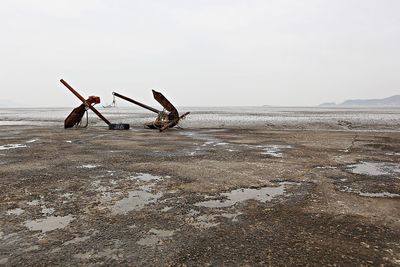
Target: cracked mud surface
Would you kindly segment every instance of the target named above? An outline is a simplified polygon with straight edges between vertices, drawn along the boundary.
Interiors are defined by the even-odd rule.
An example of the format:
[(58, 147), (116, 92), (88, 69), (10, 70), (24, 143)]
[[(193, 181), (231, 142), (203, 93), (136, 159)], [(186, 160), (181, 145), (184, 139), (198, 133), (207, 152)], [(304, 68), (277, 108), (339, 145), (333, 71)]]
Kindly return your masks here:
[(399, 132), (337, 131), (266, 130), (260, 129), (200, 129), (172, 130), (162, 133), (147, 130), (121, 131), (109, 131), (102, 127), (94, 127), (83, 130), (70, 130), (25, 126), (5, 126), (0, 134), (0, 169), (1, 184), (0, 199), (0, 265), (12, 266), (77, 265), (189, 265), (271, 265), (276, 266), (299, 265), (372, 265), (400, 266), (400, 136)]

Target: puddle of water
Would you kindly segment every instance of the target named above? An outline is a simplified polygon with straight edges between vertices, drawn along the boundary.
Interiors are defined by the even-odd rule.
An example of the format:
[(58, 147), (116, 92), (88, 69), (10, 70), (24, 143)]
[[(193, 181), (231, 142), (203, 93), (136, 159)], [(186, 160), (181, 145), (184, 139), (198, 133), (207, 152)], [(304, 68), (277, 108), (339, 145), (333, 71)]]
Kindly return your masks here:
[(0, 150), (7, 150), (20, 148), (24, 148), (28, 147), (26, 145), (18, 144), (8, 144), (0, 146)]
[(83, 168), (90, 169), (95, 168), (100, 166), (101, 165), (86, 164), (84, 165), (82, 165), (77, 168)]
[(318, 166), (314, 168), (318, 169), (337, 169), (337, 167), (333, 166)]
[(162, 212), (167, 212), (172, 209), (174, 208), (170, 206), (166, 206), (168, 207), (164, 207), (161, 211)]
[(68, 216), (51, 216), (43, 219), (31, 220), (26, 221), (24, 224), (29, 230), (34, 231), (42, 231), (42, 233), (48, 232), (53, 230), (65, 228), (68, 224), (74, 220), (74, 218), (70, 215), (66, 215)]
[(386, 153), (385, 154), (385, 155), (394, 156), (399, 156), (400, 154), (400, 153), (390, 152)]
[(357, 164), (349, 165), (346, 167), (353, 173), (357, 174), (373, 176), (378, 176), (393, 175), (400, 174), (400, 164), (398, 164), (387, 162), (365, 162), (363, 161)]
[(231, 145), (229, 143), (223, 142), (218, 142), (220, 143), (216, 143), (212, 146), (222, 146)]
[(266, 155), (268, 155), (274, 157), (282, 158), (283, 156), (283, 150), (287, 149), (292, 148), (292, 146), (278, 145), (264, 145), (266, 146), (262, 146), (262, 150), (261, 154)]
[(156, 193), (154, 194), (152, 193), (147, 191), (147, 189), (142, 190), (132, 191), (127, 194), (129, 194), (127, 198), (124, 198), (116, 202), (111, 208), (112, 213), (115, 214), (126, 214), (131, 211), (138, 210), (140, 210), (149, 204), (154, 203), (164, 194), (160, 193)]
[(238, 212), (236, 213), (223, 213), (219, 216), (230, 219), (233, 221), (231, 222), (236, 222), (239, 220), (236, 218), (244, 213)]
[(41, 211), (42, 214), (46, 216), (53, 214), (55, 211), (55, 209), (53, 208), (47, 208), (47, 207), (43, 205), (42, 207), (41, 205), (42, 210)]
[(232, 144), (225, 142), (208, 134), (203, 133), (191, 132), (181, 132), (182, 135), (189, 137), (193, 139), (202, 141), (203, 143), (202, 144), (196, 143), (193, 144), (196, 145), (195, 151), (192, 151), (188, 152), (190, 157), (191, 156), (204, 154), (204, 151), (201, 151), (208, 147), (227, 146)]
[(31, 200), (33, 201), (27, 202), (27, 205), (32, 206), (37, 206), (42, 203), (42, 200)]
[(149, 181), (158, 181), (163, 179), (163, 177), (159, 176), (152, 175), (147, 173), (137, 173), (136, 175), (129, 177), (132, 179), (136, 179), (142, 181), (148, 182)]
[(113, 175), (117, 172), (113, 171), (109, 171), (108, 169), (107, 173), (111, 176), (115, 176)]
[(26, 141), (26, 143), (33, 143), (39, 140), (37, 139), (34, 139)]
[(220, 215), (215, 215), (209, 214), (199, 215), (200, 213), (199, 211), (191, 209), (187, 214), (185, 220), (186, 223), (200, 229), (207, 229), (219, 225), (218, 221), (217, 223), (216, 221), (216, 217)]
[(205, 141), (207, 142), (203, 142), (205, 143), (200, 146), (205, 146), (212, 145), (216, 143), (215, 141)]
[(148, 232), (149, 236), (143, 238), (138, 241), (137, 240), (137, 244), (144, 246), (153, 246), (162, 244), (164, 239), (172, 237), (174, 235), (174, 231), (164, 230), (156, 229), (152, 229)]
[(215, 221), (217, 216), (218, 215), (210, 215), (206, 214), (204, 215), (203, 215), (196, 217), (194, 222), (192, 223), (191, 223), (194, 227), (204, 229), (206, 229), (217, 226), (221, 223)]
[(200, 214), (200, 212), (192, 209), (186, 214), (191, 217), (193, 216), (197, 216), (196, 215)]
[[(112, 187), (101, 185), (102, 180), (96, 180), (91, 183), (91, 184), (94, 190), (95, 191), (100, 193), (100, 196), (102, 200), (106, 201), (110, 201), (115, 198), (114, 197), (122, 195), (123, 193), (119, 191), (113, 191)], [(114, 183), (110, 181), (110, 185)]]
[(203, 144), (197, 147), (195, 151), (189, 152), (189, 156), (193, 156), (197, 154), (202, 150), (206, 150), (208, 148), (223, 149), (229, 152), (235, 152), (243, 150), (243, 148), (248, 149), (257, 150), (261, 150), (261, 154), (279, 158), (283, 157), (283, 151), (293, 147), (289, 145), (256, 145), (240, 144), (225, 142), (209, 134), (202, 133), (188, 132), (181, 133), (181, 134), (197, 140), (203, 141)]
[(23, 212), (24, 214), (24, 210), (20, 208), (16, 208), (16, 209), (9, 210), (7, 211), (7, 215), (14, 215), (18, 216), (22, 214)]
[(208, 134), (200, 133), (201, 132), (197, 132), (183, 131), (185, 132), (180, 132), (180, 134), (191, 138), (194, 139), (206, 142), (203, 144), (210, 145), (208, 144), (218, 143), (219, 141), (218, 139)]
[(256, 189), (250, 188), (243, 188), (239, 189), (226, 193), (220, 193), (227, 199), (219, 200), (214, 199), (196, 203), (195, 206), (201, 207), (214, 208), (219, 208), (230, 207), (236, 204), (249, 200), (255, 200), (260, 202), (264, 202), (270, 201), (277, 196), (284, 195), (287, 185), (295, 183), (283, 182), (277, 187), (270, 187), (254, 188)]

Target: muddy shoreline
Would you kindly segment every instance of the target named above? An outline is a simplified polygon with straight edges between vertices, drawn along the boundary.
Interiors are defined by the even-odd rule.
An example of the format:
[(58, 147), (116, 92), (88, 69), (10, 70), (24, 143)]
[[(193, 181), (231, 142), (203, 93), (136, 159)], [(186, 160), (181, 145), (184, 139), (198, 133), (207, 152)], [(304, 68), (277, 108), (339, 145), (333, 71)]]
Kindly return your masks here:
[(93, 127), (82, 130), (65, 130), (60, 128), (21, 126), (3, 126), (0, 135), (0, 176), (2, 180), (0, 195), (0, 264), (8, 266), (79, 265), (145, 265), (149, 266), (248, 265), (272, 266), (303, 265), (400, 266), (400, 133), (396, 129), (375, 131), (348, 129), (334, 130), (275, 130), (259, 128), (239, 129), (174, 129), (165, 133), (136, 128), (129, 131), (109, 131), (104, 127)]

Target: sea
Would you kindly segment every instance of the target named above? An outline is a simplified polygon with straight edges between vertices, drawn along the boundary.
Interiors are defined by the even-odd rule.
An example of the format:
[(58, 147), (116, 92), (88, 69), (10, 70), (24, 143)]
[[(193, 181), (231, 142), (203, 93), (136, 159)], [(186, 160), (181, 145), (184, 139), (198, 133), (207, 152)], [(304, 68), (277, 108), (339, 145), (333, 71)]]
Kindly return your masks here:
[[(400, 108), (336, 108), (316, 107), (276, 107), (262, 106), (260, 107), (178, 107), (179, 113), (190, 112), (186, 119), (180, 122), (180, 128), (241, 128), (300, 129), (358, 129), (382, 130), (387, 129), (400, 131)], [(62, 127), (64, 120), (72, 110), (72, 107), (66, 108), (0, 108), (0, 126), (13, 126)], [(118, 107), (105, 108), (101, 107), (97, 108), (111, 123), (127, 123), (134, 127), (143, 127), (144, 124), (154, 120), (157, 114), (138, 107)], [(108, 126), (90, 110), (88, 114), (90, 128)]]

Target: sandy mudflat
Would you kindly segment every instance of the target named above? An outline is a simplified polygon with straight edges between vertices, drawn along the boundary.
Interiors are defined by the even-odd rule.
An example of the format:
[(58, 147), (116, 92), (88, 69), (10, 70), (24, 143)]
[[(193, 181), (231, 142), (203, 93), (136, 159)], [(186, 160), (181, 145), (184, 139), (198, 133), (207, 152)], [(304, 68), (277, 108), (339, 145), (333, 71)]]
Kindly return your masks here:
[(189, 265), (273, 265), (321, 266), (326, 265), (351, 266), (400, 265), (400, 132), (395, 130), (378, 132), (353, 130), (275, 130), (259, 128), (245, 129), (197, 129), (173, 130), (163, 133), (141, 129), (126, 131), (109, 131), (104, 127), (90, 127), (84, 130), (65, 130), (60, 128), (21, 126), (3, 126), (0, 135), (0, 265), (40, 266), (51, 265), (88, 265), (104, 263), (108, 265)]

